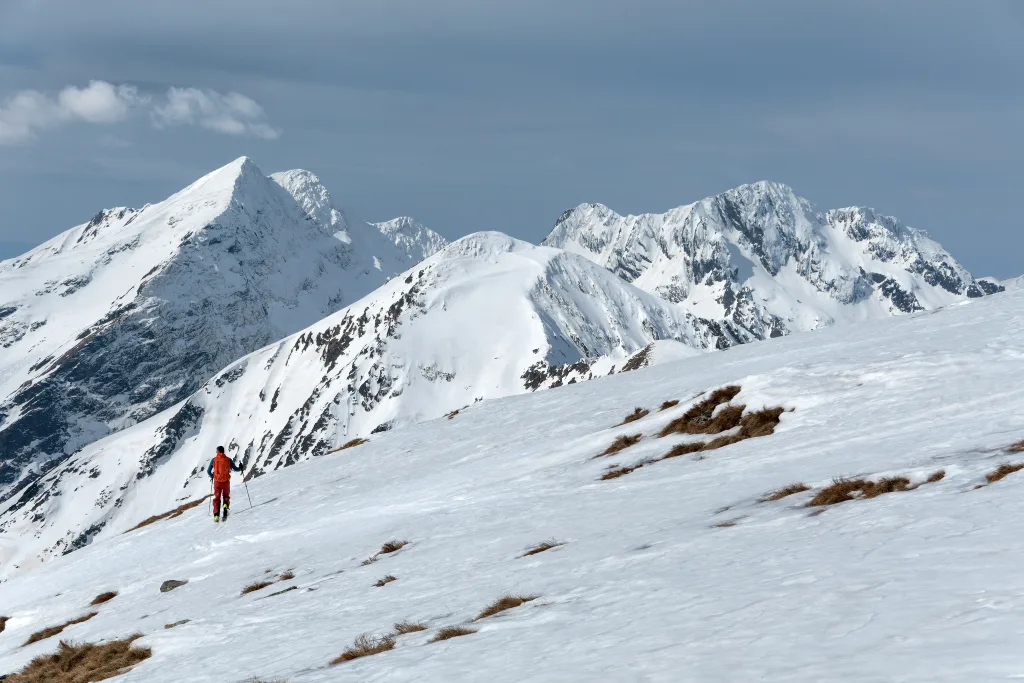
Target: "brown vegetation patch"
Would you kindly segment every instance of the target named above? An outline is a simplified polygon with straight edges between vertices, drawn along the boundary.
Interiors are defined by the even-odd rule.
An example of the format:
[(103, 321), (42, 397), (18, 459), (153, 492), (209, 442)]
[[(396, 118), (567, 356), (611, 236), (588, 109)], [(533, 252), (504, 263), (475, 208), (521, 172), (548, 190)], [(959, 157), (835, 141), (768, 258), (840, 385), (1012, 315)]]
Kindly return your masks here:
[(506, 594), (485, 608), (474, 620), (474, 621), (486, 618), (507, 610), (515, 608), (538, 598), (538, 595), (517, 596)]
[(274, 582), (266, 581), (257, 581), (247, 586), (241, 591), (241, 595), (245, 595), (254, 592), (258, 591), (266, 587), (270, 586)]
[(641, 419), (649, 415), (650, 411), (641, 407), (636, 407), (632, 413), (626, 416), (626, 417), (620, 425), (624, 425)]
[(725, 521), (712, 525), (716, 528), (727, 528), (736, 526), (740, 520), (738, 519), (731, 520)]
[(468, 635), (475, 633), (477, 630), (461, 626), (451, 626), (440, 629), (433, 637), (430, 642), (437, 642), (447, 640), (456, 637)]
[(392, 635), (375, 636), (368, 634), (362, 634), (355, 639), (353, 646), (347, 649), (340, 655), (330, 662), (331, 666), (363, 657), (378, 654), (393, 649), (395, 645), (395, 639)]
[(1007, 476), (1024, 468), (1024, 463), (1003, 463), (995, 470), (986, 475), (987, 482), (991, 484)]
[(519, 556), (520, 558), (535, 555), (565, 544), (565, 542), (562, 542), (552, 539), (541, 543), (528, 550), (522, 555)]
[(625, 435), (617, 437), (610, 446), (597, 457), (605, 456), (619, 452), (636, 444), (642, 439), (642, 434), (635, 434), (633, 435)]
[(7, 621), (11, 618), (4, 616), (0, 616), (0, 633), (3, 633), (5, 629)]
[(332, 454), (367, 443), (370, 439), (362, 438), (354, 438), (336, 449), (327, 452), (326, 454)]
[(298, 586), (291, 586), (287, 588), (270, 594), (266, 598), (278, 596), (292, 591), (298, 590)]
[(33, 633), (23, 645), (23, 647), (51, 637), (60, 633), (66, 628), (73, 625), (85, 622), (99, 614), (96, 612), (92, 612), (75, 619), (68, 621), (60, 625), (51, 627)]
[(852, 500), (857, 497), (864, 498), (872, 498), (892, 492), (912, 490), (909, 479), (901, 476), (884, 478), (878, 481), (873, 481), (862, 479), (849, 480), (845, 479), (837, 479), (830, 485), (821, 490), (806, 504), (810, 507), (828, 506)]
[(946, 474), (944, 470), (938, 470), (930, 475), (927, 479), (925, 483), (934, 483), (939, 481), (943, 479)]
[(812, 488), (803, 483), (795, 483), (775, 490), (760, 499), (759, 502), (765, 502), (776, 501), (792, 495), (806, 491)]
[(383, 544), (380, 550), (376, 553), (362, 562), (363, 567), (376, 562), (379, 558), (379, 556), (396, 552), (404, 547), (408, 545), (408, 541), (401, 540), (392, 540)]
[[(715, 390), (708, 398), (695, 404), (680, 417), (670, 422), (659, 434), (663, 437), (674, 433), (697, 434), (708, 434), (719, 433), (735, 427), (742, 412), (742, 407), (739, 407), (739, 415), (734, 410), (725, 409), (716, 414), (716, 410), (719, 406), (729, 403), (742, 389), (734, 385)], [(729, 420), (734, 420), (734, 424), (729, 424)]]
[(178, 626), (183, 625), (190, 622), (190, 619), (184, 619), (179, 621), (167, 624), (164, 625), (164, 629), (170, 629), (175, 628)]
[(1020, 453), (1024, 452), (1024, 440), (1011, 444), (1006, 450), (1009, 453)]
[(397, 577), (392, 575), (388, 575), (377, 581), (374, 585), (377, 587), (382, 587), (389, 583), (397, 580)]
[(669, 400), (662, 403), (658, 412), (666, 410), (675, 406), (679, 404), (679, 400)]
[(623, 476), (641, 468), (644, 464), (638, 464), (634, 466), (618, 467), (613, 466), (600, 477), (600, 480), (611, 480)]
[(200, 505), (211, 497), (208, 495), (201, 498), (184, 504), (173, 510), (154, 516), (148, 518), (130, 529), (123, 533), (127, 533), (149, 525), (155, 522), (180, 516), (185, 512)]
[(118, 595), (118, 592), (114, 591), (105, 592), (95, 597), (90, 603), (91, 606), (93, 606), (108, 602)]
[(294, 579), (296, 575), (290, 570), (283, 573), (278, 577), (278, 581), (288, 581)]
[(132, 643), (143, 634), (135, 634), (124, 639), (100, 644), (86, 643), (77, 646), (62, 640), (56, 653), (40, 656), (32, 660), (21, 672), (13, 674), (4, 679), (5, 683), (91, 683), (105, 680), (118, 676), (152, 655), (151, 648), (132, 646)]
[(424, 624), (405, 621), (401, 622), (394, 623), (394, 635), (404, 635), (410, 633), (423, 631), (429, 628)]

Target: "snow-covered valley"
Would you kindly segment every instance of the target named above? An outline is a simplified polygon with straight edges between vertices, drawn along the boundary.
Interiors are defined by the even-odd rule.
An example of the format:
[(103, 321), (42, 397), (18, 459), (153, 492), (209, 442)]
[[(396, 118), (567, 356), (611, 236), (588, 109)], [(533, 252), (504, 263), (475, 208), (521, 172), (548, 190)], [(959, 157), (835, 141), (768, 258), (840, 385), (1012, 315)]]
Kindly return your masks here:
[[(59, 637), (86, 642), (142, 634), (138, 642), (153, 654), (118, 681), (320, 681), (991, 681), (1018, 677), (1024, 668), (1016, 637), (1024, 626), (1018, 521), (1024, 511), (1021, 472), (991, 483), (985, 478), (1001, 464), (1024, 460), (1007, 449), (1024, 439), (1024, 291), (1016, 290), (911, 315), (774, 339), (545, 391), (475, 403), (453, 416), (370, 436), (368, 442), (250, 480), (251, 510), (241, 482), (234, 483), (232, 519), (216, 528), (204, 505), (131, 532), (113, 535), (0, 584), (0, 673), (11, 672), (56, 646), (57, 636), (22, 646), (32, 633), (95, 611), (97, 616), (67, 628)], [(675, 446), (711, 437), (658, 433), (716, 388), (741, 386), (732, 406), (786, 408), (774, 433), (660, 461)], [(902, 476), (890, 493), (822, 506), (808, 506), (837, 476), (879, 481)], [(395, 637), (393, 650), (329, 666), (362, 633), (384, 634), (405, 619), (426, 629)], [(474, 620), (484, 607), (506, 593), (536, 598), (497, 615)], [(639, 434), (641, 440), (613, 455), (599, 456), (616, 438)], [(431, 643), (440, 628), (457, 624), (476, 632)], [(772, 491), (802, 481), (810, 490), (763, 502)], [(630, 474), (603, 480), (611, 465), (638, 466)], [(364, 563), (391, 539), (409, 544)], [(523, 558), (525, 552), (548, 539), (564, 544)], [(262, 579), (275, 583), (242, 596), (243, 588)], [(88, 606), (103, 591), (119, 592), (110, 602)], [(167, 593), (159, 591), (166, 579), (189, 582)], [(651, 413), (622, 426), (637, 406)], [(213, 442), (201, 441), (194, 457), (199, 461)]]

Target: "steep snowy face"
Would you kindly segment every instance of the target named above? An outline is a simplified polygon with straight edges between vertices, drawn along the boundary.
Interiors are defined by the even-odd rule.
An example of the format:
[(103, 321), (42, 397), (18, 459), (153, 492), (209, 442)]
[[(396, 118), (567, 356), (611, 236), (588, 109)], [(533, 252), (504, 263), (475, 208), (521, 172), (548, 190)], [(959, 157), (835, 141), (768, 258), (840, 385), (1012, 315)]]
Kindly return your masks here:
[(762, 182), (742, 187), (666, 213), (624, 217), (599, 204), (585, 204), (563, 213), (543, 244), (560, 247), (594, 260), (636, 286), (688, 307), (694, 314), (722, 324), (721, 347), (752, 337), (760, 339), (842, 323), (932, 309), (963, 299), (1001, 291), (1003, 287), (991, 281), (977, 280), (926, 234), (866, 208), (839, 209), (822, 214), (784, 185)]
[(410, 259), (414, 262), (423, 260), (444, 248), (449, 243), (445, 238), (409, 217), (401, 217), (384, 222), (371, 224), (389, 239)]
[(20, 257), (0, 263), (0, 501), (17, 487), (97, 438), (140, 421), (185, 399), (221, 368), (241, 356), (296, 331), (363, 296), (412, 264), (408, 256), (371, 225), (349, 227), (316, 177), (301, 170), (265, 177), (253, 162), (243, 157), (203, 178), (164, 201), (138, 210), (123, 208), (100, 212), (89, 222), (68, 231)]
[(362, 300), (293, 335), (238, 360), (214, 376), (182, 402), (148, 420), (88, 446), (11, 498), (0, 516), (0, 530), (21, 540), (7, 563), (22, 566), (84, 545), (107, 525), (115, 532), (173, 504), (177, 498), (201, 493), (207, 485), (204, 468), (207, 457), (220, 444), (245, 463), (246, 472), (254, 476), (325, 454), (354, 438), (433, 418), (482, 400), (559, 385), (679, 357), (713, 343), (714, 334), (683, 309), (631, 286), (596, 264), (560, 250), (531, 245), (497, 233), (481, 233), (461, 239)]

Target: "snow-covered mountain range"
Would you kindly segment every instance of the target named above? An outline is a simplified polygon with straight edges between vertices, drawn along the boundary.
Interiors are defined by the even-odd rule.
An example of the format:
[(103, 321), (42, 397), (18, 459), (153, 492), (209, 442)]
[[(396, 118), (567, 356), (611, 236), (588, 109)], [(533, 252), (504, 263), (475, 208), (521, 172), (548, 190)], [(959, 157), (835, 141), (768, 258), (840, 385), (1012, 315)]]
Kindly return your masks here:
[(225, 365), (254, 350), (305, 327), (364, 296), (444, 244), (444, 238), (407, 218), (379, 225), (350, 224), (314, 175), (301, 170), (266, 176), (249, 160), (243, 157), (201, 179), (164, 201), (138, 209), (110, 209), (18, 258), (0, 263), (0, 499), (91, 441), (145, 419), (185, 399)]
[(1003, 289), (995, 282), (975, 279), (925, 235), (864, 208), (818, 213), (786, 187), (759, 182), (659, 216), (619, 217), (599, 205), (586, 205), (565, 213), (541, 247), (497, 233), (480, 232), (451, 243), (409, 218), (374, 224), (348, 221), (316, 177), (302, 170), (266, 176), (247, 159), (239, 159), (163, 202), (140, 210), (109, 210), (20, 258), (0, 263), (0, 478), (0, 576), (107, 537), (201, 492), (207, 484), (201, 467), (217, 444), (243, 460), (249, 478), (328, 453), (355, 439), (432, 419), (484, 400), (552, 388), (802, 330), (933, 309)]
[(849, 208), (820, 212), (785, 185), (760, 181), (660, 214), (620, 216), (601, 204), (584, 204), (565, 212), (543, 243), (589, 257), (630, 282), (669, 301), (681, 303), (697, 316), (720, 323), (719, 347), (833, 325), (936, 308), (963, 299), (1002, 291), (1003, 287), (990, 279), (975, 279), (949, 253), (922, 232), (866, 208)]
[[(1024, 290), (958, 302), (941, 310), (779, 338), (548, 391), (478, 403), (454, 416), (371, 436), (370, 442), (249, 481), (253, 508), (236, 478), (232, 518), (215, 528), (206, 504), (126, 534), (102, 533), (95, 544), (0, 585), (0, 675), (15, 672), (65, 639), (81, 644), (142, 635), (135, 643), (153, 654), (115, 680), (125, 683), (193, 683), (386, 681), (390, 683), (720, 681), (957, 683), (1012, 680), (1024, 669), (1020, 520), (1024, 514), (1024, 453), (1024, 335)], [(775, 433), (702, 452), (663, 457), (707, 435), (659, 434), (721, 388), (738, 385), (732, 405), (784, 407)], [(327, 370), (315, 337), (308, 348), (282, 347), (275, 369), (318, 368), (302, 385), (313, 386)], [(395, 636), (370, 656), (330, 664), (362, 634)], [(872, 483), (871, 496), (856, 491), (811, 505), (838, 477)], [(489, 617), (480, 614), (505, 593), (533, 599)], [(178, 488), (195, 458), (167, 468), (166, 486)], [(449, 290), (449, 311), (457, 311), (471, 290)], [(25, 645), (32, 634), (70, 622), (61, 633)], [(261, 365), (247, 368), (236, 383), (265, 376)], [(464, 635), (435, 642), (446, 627), (462, 627)], [(613, 455), (599, 455), (624, 436), (630, 444)], [(147, 515), (142, 496), (123, 503)], [(379, 553), (389, 541), (409, 542), (395, 552)], [(608, 472), (640, 465), (632, 472), (607, 480)], [(638, 406), (651, 413), (622, 425)], [(431, 314), (397, 326), (400, 335)], [(104, 454), (100, 468), (116, 465), (113, 452)], [(89, 605), (106, 591), (117, 594), (103, 604)], [(437, 262), (423, 282), (442, 276)], [(278, 400), (294, 406), (286, 385)], [(494, 263), (509, 268), (513, 251)], [(92, 483), (85, 471), (73, 486)]]

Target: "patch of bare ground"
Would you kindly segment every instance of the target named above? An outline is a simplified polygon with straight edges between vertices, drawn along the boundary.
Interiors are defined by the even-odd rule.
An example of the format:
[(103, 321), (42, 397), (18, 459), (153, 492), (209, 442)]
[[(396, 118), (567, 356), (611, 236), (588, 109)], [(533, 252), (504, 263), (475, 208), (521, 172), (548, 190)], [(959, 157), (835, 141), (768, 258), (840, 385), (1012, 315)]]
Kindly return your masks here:
[(428, 627), (425, 624), (405, 621), (394, 623), (394, 635), (402, 635), (427, 630)]
[(625, 425), (639, 420), (650, 414), (650, 411), (641, 407), (636, 407), (632, 413), (626, 416), (626, 417), (620, 425)]
[(808, 507), (819, 507), (833, 505), (861, 498), (865, 499), (874, 498), (888, 493), (904, 491), (911, 491), (926, 483), (933, 483), (940, 480), (945, 476), (945, 472), (940, 470), (934, 473), (924, 482), (912, 486), (909, 478), (902, 476), (889, 477), (874, 481), (863, 479), (835, 479), (832, 484), (818, 491), (807, 504)]
[(0, 633), (3, 633), (5, 629), (7, 621), (9, 620), (9, 617), (4, 616), (0, 616)]
[(536, 595), (518, 596), (506, 594), (487, 606), (474, 620), (475, 621), (486, 618), (507, 610), (515, 608), (536, 599), (541, 596)]
[[(658, 435), (664, 437), (674, 433), (695, 434), (704, 434), (719, 433), (735, 427), (742, 412), (742, 406), (736, 415), (734, 410), (722, 415), (727, 411), (715, 411), (718, 407), (729, 403), (741, 390), (740, 386), (731, 385), (714, 391), (705, 399), (694, 404), (681, 417), (671, 421)], [(726, 425), (731, 419), (735, 423)]]
[(104, 592), (97, 596), (90, 602), (90, 606), (93, 606), (105, 603), (111, 600), (119, 594), (115, 591), (110, 591), (108, 592)]
[(133, 642), (143, 634), (135, 634), (124, 639), (100, 644), (87, 643), (75, 645), (62, 640), (56, 653), (36, 657), (21, 671), (4, 678), (5, 683), (90, 683), (106, 680), (124, 673), (140, 662), (150, 657), (152, 653), (150, 648), (133, 646)]
[(268, 581), (258, 581), (245, 586), (241, 591), (240, 595), (244, 595), (258, 591), (271, 585), (274, 582)]
[(170, 629), (175, 628), (178, 626), (183, 625), (190, 622), (190, 619), (184, 619), (179, 621), (167, 624), (164, 625), (164, 629)]
[(370, 634), (362, 634), (356, 638), (352, 646), (344, 651), (337, 657), (330, 662), (331, 666), (363, 657), (377, 654), (388, 651), (394, 648), (395, 644), (395, 638), (391, 635), (374, 636)]
[(635, 434), (633, 435), (625, 435), (617, 437), (612, 444), (608, 446), (606, 450), (599, 454), (598, 458), (620, 452), (638, 443), (642, 438), (642, 434)]
[(387, 575), (375, 583), (375, 587), (382, 587), (389, 583), (397, 580), (397, 577), (391, 575)]
[(727, 528), (737, 526), (741, 518), (724, 521), (713, 525), (714, 528)]
[(1000, 480), (1011, 474), (1016, 472), (1024, 468), (1024, 463), (1003, 463), (996, 469), (986, 475), (986, 481), (990, 484)]
[(477, 630), (461, 626), (451, 626), (440, 629), (431, 639), (430, 642), (437, 642), (447, 640), (453, 638), (473, 634)]
[(812, 488), (803, 483), (795, 483), (775, 490), (759, 499), (759, 502), (768, 502), (780, 500), (789, 496), (806, 491)]
[(739, 392), (739, 387), (728, 387), (716, 392), (663, 429), (659, 436), (675, 433), (712, 434), (739, 428), (735, 433), (722, 435), (705, 442), (690, 442), (675, 445), (660, 458), (623, 467), (613, 466), (601, 476), (601, 480), (615, 479), (648, 465), (684, 455), (707, 452), (750, 439), (773, 434), (785, 409), (781, 407), (764, 408), (760, 410), (744, 414), (745, 406), (726, 405), (715, 413), (717, 407)]
[(334, 450), (328, 451), (325, 455), (333, 454), (348, 449), (367, 443), (370, 439), (362, 438), (354, 438)]
[(518, 557), (522, 558), (535, 555), (565, 544), (565, 542), (562, 542), (552, 539), (539, 544), (531, 548)]
[(92, 612), (75, 619), (70, 620), (57, 626), (49, 627), (33, 633), (23, 645), (23, 647), (51, 637), (60, 633), (69, 626), (85, 622), (99, 614), (96, 612)]
[(127, 533), (165, 519), (171, 519), (180, 516), (185, 512), (202, 504), (211, 497), (208, 495), (201, 498), (184, 504), (175, 509), (161, 514), (150, 517), (123, 533)]
[(383, 555), (393, 553), (408, 545), (408, 541), (400, 540), (392, 540), (383, 544), (379, 551), (362, 562), (362, 565), (366, 566), (375, 562)]
[(666, 410), (675, 406), (679, 404), (679, 400), (669, 400), (662, 403), (658, 412)]
[(1009, 453), (1020, 453), (1024, 452), (1024, 440), (1023, 440), (1010, 445), (1006, 450)]

